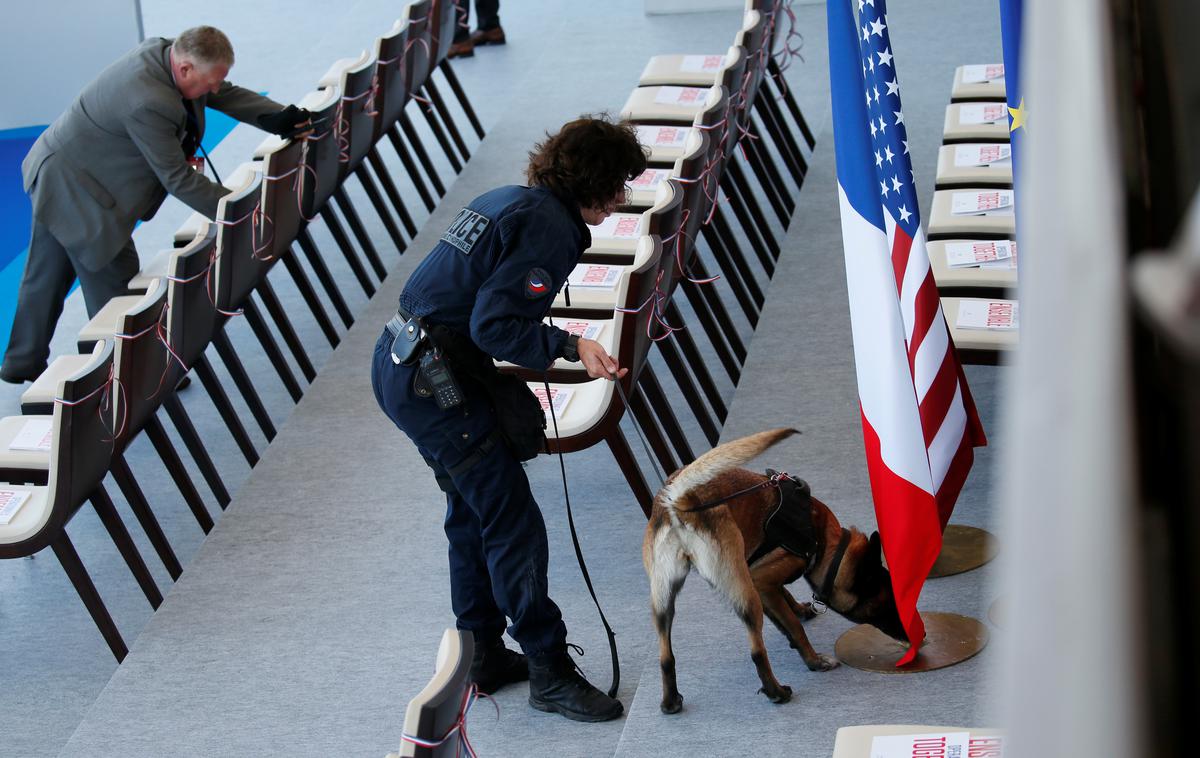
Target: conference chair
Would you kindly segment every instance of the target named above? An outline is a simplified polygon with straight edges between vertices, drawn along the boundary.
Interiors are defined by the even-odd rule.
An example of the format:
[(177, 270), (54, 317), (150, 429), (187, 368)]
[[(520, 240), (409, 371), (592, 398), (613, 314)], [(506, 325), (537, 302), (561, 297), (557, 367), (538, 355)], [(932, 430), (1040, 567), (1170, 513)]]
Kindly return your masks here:
[[(434, 40), (435, 53), (434, 60), (434, 69), (441, 71), (473, 129), (478, 139), (482, 140), (485, 136), (485, 132), (450, 63), (448, 52), (453, 43), (454, 34), (458, 21), (453, 0), (435, 0), (434, 7), (441, 20), (436, 26), (437, 31)], [(432, 70), (428, 80), (432, 82)]]
[[(111, 397), (112, 343), (98, 343), (89, 361), (79, 372), (63, 380), (58, 386), (50, 422), (49, 450), (40, 454), (47, 461), (45, 485), (29, 485), (24, 478), (0, 483), (0, 499), (10, 502), (17, 497), (24, 502), (0, 524), (0, 558), (19, 558), (33, 555), (48, 546), (52, 549), (117, 660), (122, 661), (129, 651), (66, 531), (66, 526), (84, 502), (89, 500), (153, 608), (160, 606), (162, 597), (116, 509), (101, 484), (109, 466), (114, 430), (111, 426)], [(26, 422), (30, 417), (18, 417)]]
[(949, 265), (948, 252), (975, 253), (977, 258), (989, 258), (995, 256), (997, 242), (1006, 242), (1015, 245), (1015, 240), (945, 239), (927, 242), (927, 250), (938, 291), (943, 296), (969, 296), (993, 298), (1004, 298), (1006, 291), (1015, 290), (1017, 283), (1017, 265), (1015, 256), (1005, 260), (986, 262), (981, 265)]
[(1015, 352), (1019, 341), (1019, 328), (1015, 322), (1009, 328), (969, 328), (961, 325), (960, 314), (964, 308), (973, 306), (985, 309), (991, 304), (1009, 308), (1015, 313), (1017, 305), (1015, 300), (957, 297), (941, 297), (941, 305), (946, 322), (959, 359), (963, 364), (997, 365)]
[(1010, 141), (1009, 118), (1006, 104), (1002, 102), (984, 102), (980, 103), (952, 103), (946, 106), (943, 141), (944, 145), (965, 142), (976, 142), (1005, 143)]
[(1011, 189), (1013, 185), (1013, 176), (1010, 144), (1004, 143), (969, 142), (943, 146), (939, 148), (935, 180), (935, 189), (945, 189), (977, 187), (991, 187)]
[(462, 756), (467, 739), (465, 721), (468, 711), (476, 697), (476, 689), (469, 679), (470, 666), (474, 649), (473, 635), (468, 631), (446, 628), (439, 645), (434, 674), (430, 681), (407, 705), (399, 753), (389, 753), (387, 758), (448, 758)]
[(1014, 195), (1012, 190), (984, 188), (970, 188), (968, 189), (938, 190), (934, 192), (927, 232), (927, 239), (932, 241), (956, 238), (1000, 239), (1013, 239), (1015, 234)]
[(1004, 64), (975, 64), (956, 67), (951, 92), (951, 102), (1003, 102), (1006, 98), (1004, 71)]
[[(408, 87), (408, 9), (388, 32), (376, 41), (375, 56), (377, 62), (374, 77), (375, 106), (377, 113), (372, 149), (366, 154), (370, 164), (382, 178), (385, 170), (375, 145), (386, 135), (428, 212), (433, 212), (437, 202), (422, 178), (422, 167), (430, 172), (429, 179), (438, 198), (444, 195), (445, 189), (434, 171), (422, 144), (417, 139), (411, 149), (404, 143), (399, 124), (410, 98)], [(414, 157), (420, 156), (421, 169)]]
[[(409, 95), (422, 106), (420, 110), (430, 131), (434, 136), (455, 174), (461, 173), (463, 165), (436, 114), (436, 108), (427, 90), (430, 75), (436, 62), (435, 57), (438, 51), (435, 47), (434, 32), (436, 23), (440, 21), (435, 15), (434, 0), (418, 0), (408, 6), (408, 53), (406, 57)], [(402, 114), (401, 125), (405, 124), (407, 116)], [(454, 9), (450, 7), (450, 15), (454, 16)]]

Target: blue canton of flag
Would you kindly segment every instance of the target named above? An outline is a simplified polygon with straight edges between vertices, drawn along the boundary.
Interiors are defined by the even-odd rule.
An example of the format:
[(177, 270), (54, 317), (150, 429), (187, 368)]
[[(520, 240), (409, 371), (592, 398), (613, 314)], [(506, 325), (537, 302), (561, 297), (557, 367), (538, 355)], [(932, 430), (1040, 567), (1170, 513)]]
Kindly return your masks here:
[(898, 78), (893, 60), (887, 22), (886, 0), (858, 0), (859, 14), (859, 36), (865, 86), (865, 97), (881, 203), (892, 218), (910, 237), (914, 237), (920, 226), (919, 208), (900, 96)]

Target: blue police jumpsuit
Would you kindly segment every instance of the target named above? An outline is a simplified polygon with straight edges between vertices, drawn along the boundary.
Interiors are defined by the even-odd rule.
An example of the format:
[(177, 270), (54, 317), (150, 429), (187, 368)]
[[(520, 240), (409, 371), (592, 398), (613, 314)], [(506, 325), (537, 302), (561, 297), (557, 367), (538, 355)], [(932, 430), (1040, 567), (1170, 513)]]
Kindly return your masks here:
[[(559, 608), (547, 595), (547, 540), (544, 522), (522, 466), (501, 442), (465, 471), (454, 471), (496, 432), (497, 421), (489, 400), (473, 380), (456, 375), (466, 400), (461, 406), (441, 411), (433, 398), (417, 395), (413, 382), (419, 367), (395, 365), (390, 354), (392, 335), (386, 328), (377, 343), (373, 359), (372, 380), (376, 398), (384, 412), (417, 446), (448, 495), (444, 529), (448, 539), (452, 605), (460, 629), (470, 630), (478, 640), (498, 639), (511, 618), (510, 634), (529, 655), (553, 651), (565, 645), (566, 631)], [(544, 369), (564, 353), (568, 333), (542, 323), (556, 294), (592, 240), (577, 206), (540, 187), (506, 186), (479, 196), (460, 212), (436, 246), (410, 277), (400, 298), (400, 308), (409, 315), (468, 335), (487, 355), (525, 367)]]

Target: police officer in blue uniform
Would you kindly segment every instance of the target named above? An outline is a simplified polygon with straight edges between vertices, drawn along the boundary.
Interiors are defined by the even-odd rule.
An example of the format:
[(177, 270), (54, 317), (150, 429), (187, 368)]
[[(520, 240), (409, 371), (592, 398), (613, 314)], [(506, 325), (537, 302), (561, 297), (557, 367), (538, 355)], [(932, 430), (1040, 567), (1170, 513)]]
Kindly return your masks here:
[[(626, 371), (599, 344), (544, 323), (555, 296), (591, 241), (588, 225), (602, 222), (623, 198), (626, 182), (644, 171), (646, 161), (632, 126), (586, 116), (569, 123), (531, 151), (526, 176), (529, 186), (505, 186), (481, 195), (461, 210), (432, 251), (413, 273), (400, 296), (399, 310), (379, 339), (373, 356), (372, 383), (380, 407), (417, 446), (448, 498), (444, 529), (448, 539), (452, 605), (459, 628), (472, 631), (476, 644), (471, 676), (484, 693), (529, 678), (531, 706), (581, 721), (602, 721), (620, 717), (624, 707), (586, 681), (567, 652), (566, 631), (559, 608), (548, 595), (546, 529), (520, 461), (534, 456), (545, 423), (540, 406), (522, 381), (497, 373), (492, 359), (543, 370), (559, 358), (582, 362), (592, 378), (622, 377)], [(526, 655), (508, 649), (501, 640), (509, 618), (508, 631)]]

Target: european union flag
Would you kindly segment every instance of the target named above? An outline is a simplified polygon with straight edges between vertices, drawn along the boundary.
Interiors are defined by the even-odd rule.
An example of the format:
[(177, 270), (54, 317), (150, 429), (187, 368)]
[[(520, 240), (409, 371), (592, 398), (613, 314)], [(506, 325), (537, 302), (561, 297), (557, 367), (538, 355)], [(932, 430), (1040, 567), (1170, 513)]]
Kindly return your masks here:
[(999, 0), (1007, 104), (1009, 112), (1010, 134), (1014, 183), (1016, 187), (1019, 158), (1020, 144), (1026, 129), (1026, 113), (1019, 72), (1021, 41), (1023, 0)]

